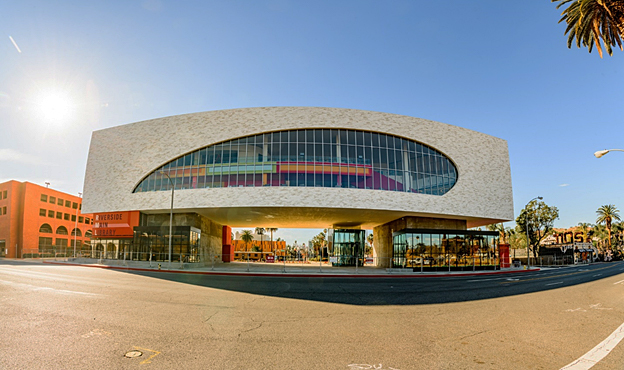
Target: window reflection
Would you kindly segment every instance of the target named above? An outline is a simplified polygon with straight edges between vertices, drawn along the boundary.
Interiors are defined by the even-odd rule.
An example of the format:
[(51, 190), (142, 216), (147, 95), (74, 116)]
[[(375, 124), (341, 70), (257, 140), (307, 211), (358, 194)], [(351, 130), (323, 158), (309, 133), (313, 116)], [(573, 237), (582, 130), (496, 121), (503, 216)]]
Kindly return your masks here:
[(441, 230), (437, 231), (427, 230), (405, 230), (393, 233), (393, 252), (392, 263), (393, 267), (412, 268), (416, 271), (467, 271), (474, 270), (495, 269), (498, 263), (498, 252), (497, 248), (499, 236), (498, 232), (466, 230)]
[(441, 153), (420, 143), (384, 134), (352, 130), (322, 129), (293, 130), (255, 135), (241, 138), (209, 146), (175, 159), (150, 174), (137, 186), (134, 192), (162, 191), (171, 190), (171, 185), (164, 173), (170, 176), (176, 190), (204, 188), (276, 186), (330, 187), (384, 190), (439, 195), (443, 195), (453, 187), (457, 180), (457, 171), (453, 163)]

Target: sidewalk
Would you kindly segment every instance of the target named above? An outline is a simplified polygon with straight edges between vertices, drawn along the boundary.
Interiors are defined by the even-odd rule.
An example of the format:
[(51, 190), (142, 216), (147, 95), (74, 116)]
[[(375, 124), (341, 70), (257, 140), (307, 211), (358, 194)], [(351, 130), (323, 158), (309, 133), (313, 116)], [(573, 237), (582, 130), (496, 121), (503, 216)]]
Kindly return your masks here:
[(294, 263), (274, 263), (252, 262), (248, 264), (244, 262), (216, 263), (212, 266), (202, 266), (204, 264), (186, 263), (182, 267), (179, 262), (172, 262), (170, 270), (167, 262), (155, 262), (112, 260), (105, 260), (78, 258), (70, 259), (46, 259), (41, 262), (45, 264), (70, 265), (130, 271), (147, 271), (163, 273), (175, 273), (217, 275), (248, 276), (291, 277), (350, 277), (355, 278), (378, 277), (408, 278), (427, 277), (448, 277), (486, 275), (493, 275), (537, 271), (541, 268), (532, 268), (528, 271), (521, 268), (510, 268), (498, 270), (467, 271), (419, 272), (414, 272), (410, 269), (388, 269), (369, 266), (359, 267), (335, 267), (325, 263), (321, 265), (313, 262), (304, 264)]

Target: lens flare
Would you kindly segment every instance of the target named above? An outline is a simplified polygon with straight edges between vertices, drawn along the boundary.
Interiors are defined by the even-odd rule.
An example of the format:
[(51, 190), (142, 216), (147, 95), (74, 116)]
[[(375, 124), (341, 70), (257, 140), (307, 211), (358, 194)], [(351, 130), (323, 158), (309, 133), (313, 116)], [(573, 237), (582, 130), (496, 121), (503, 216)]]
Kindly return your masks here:
[(34, 112), (38, 119), (46, 123), (61, 126), (67, 124), (72, 117), (74, 112), (74, 105), (72, 99), (68, 94), (61, 91), (48, 91), (40, 93), (35, 100), (34, 98), (33, 104)]

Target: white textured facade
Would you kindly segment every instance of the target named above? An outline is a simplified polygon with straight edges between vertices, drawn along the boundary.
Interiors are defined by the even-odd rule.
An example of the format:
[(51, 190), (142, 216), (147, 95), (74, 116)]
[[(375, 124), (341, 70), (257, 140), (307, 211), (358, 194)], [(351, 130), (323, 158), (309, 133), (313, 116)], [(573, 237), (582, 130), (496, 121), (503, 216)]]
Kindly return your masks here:
[(441, 152), (453, 162), (458, 172), (457, 182), (451, 190), (442, 196), (393, 191), (318, 187), (230, 187), (175, 190), (175, 212), (197, 212), (221, 224), (236, 227), (258, 226), (285, 227), (330, 227), (334, 225), (372, 227), (406, 216), (466, 220), (468, 228), (513, 219), (513, 201), (508, 149), (505, 140), (455, 126), (408, 116), (347, 109), (300, 107), (271, 107), (238, 109), (197, 113), (162, 118), (119, 126), (93, 132), (85, 176), (83, 212), (90, 213), (137, 210), (147, 213), (165, 213), (169, 211), (171, 191), (133, 192), (136, 186), (151, 172), (177, 157), (206, 146), (245, 136), (284, 130), (321, 128), (362, 130), (390, 134), (425, 144)]

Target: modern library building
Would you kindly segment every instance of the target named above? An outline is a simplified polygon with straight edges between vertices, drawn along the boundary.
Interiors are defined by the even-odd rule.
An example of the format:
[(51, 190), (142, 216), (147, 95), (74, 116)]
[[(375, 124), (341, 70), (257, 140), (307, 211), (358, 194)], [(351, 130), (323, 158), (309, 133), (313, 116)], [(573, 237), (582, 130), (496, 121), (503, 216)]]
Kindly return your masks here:
[(473, 229), (480, 226), (513, 219), (513, 205), (509, 158), (506, 141), (470, 130), (433, 121), (393, 114), (348, 109), (301, 107), (270, 107), (225, 110), (181, 115), (128, 124), (93, 132), (85, 176), (83, 212), (94, 213), (93, 237), (107, 258), (119, 258), (167, 260), (169, 235), (175, 240), (172, 259), (200, 262), (208, 255), (219, 255), (224, 262), (231, 259), (231, 227), (325, 228), (330, 230), (328, 244), (322, 255), (339, 265), (353, 265), (364, 259), (364, 229), (374, 229), (373, 255), (375, 266), (436, 269), (466, 269), (491, 268), (501, 263), (504, 251), (499, 251), (496, 233)]

